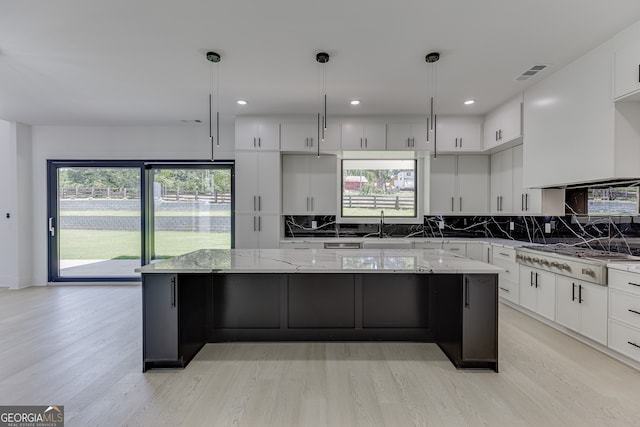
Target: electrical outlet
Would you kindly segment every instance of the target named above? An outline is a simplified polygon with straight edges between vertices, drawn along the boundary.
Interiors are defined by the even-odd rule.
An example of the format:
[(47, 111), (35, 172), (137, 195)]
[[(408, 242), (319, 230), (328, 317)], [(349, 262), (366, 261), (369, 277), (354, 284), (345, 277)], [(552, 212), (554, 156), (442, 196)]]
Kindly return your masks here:
[(318, 228), (317, 227), (317, 222), (316, 220), (312, 220), (311, 224), (311, 228), (314, 229)]
[(438, 221), (438, 228), (440, 229), (444, 229), (445, 224), (444, 221)]
[(551, 224), (549, 223), (545, 223), (545, 233), (551, 233)]
[(513, 221), (510, 221), (509, 224), (509, 229), (510, 231), (514, 231), (515, 227), (515, 225)]

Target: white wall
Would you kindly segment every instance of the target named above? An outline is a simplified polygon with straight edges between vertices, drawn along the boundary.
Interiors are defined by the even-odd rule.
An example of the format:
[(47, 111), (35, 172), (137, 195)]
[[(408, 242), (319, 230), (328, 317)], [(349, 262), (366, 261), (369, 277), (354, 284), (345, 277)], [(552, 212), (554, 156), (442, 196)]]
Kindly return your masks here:
[(32, 167), (32, 154), (31, 127), (23, 124), (14, 124), (16, 147), (17, 177), (17, 251), (18, 261), (17, 265), (18, 277), (17, 287), (25, 287), (33, 284), (33, 277), (34, 267), (32, 262), (33, 242), (34, 231), (33, 226), (33, 211), (32, 207), (34, 201), (32, 189), (32, 178), (33, 174)]
[[(114, 126), (92, 127), (68, 126), (33, 126), (32, 133), (33, 204), (33, 219), (31, 225), (33, 232), (33, 284), (43, 285), (47, 283), (47, 188), (46, 165), (47, 160), (204, 160), (209, 159), (211, 154), (208, 133), (208, 125), (204, 124), (191, 124), (179, 126)], [(233, 147), (235, 130), (233, 120), (221, 121), (220, 133), (221, 147), (215, 151), (215, 159), (234, 159)]]
[[(0, 242), (0, 286), (6, 287), (18, 287), (18, 256), (17, 249), (18, 235), (17, 168), (15, 132), (12, 128), (12, 123), (0, 120)], [(8, 213), (10, 218), (5, 218)]]

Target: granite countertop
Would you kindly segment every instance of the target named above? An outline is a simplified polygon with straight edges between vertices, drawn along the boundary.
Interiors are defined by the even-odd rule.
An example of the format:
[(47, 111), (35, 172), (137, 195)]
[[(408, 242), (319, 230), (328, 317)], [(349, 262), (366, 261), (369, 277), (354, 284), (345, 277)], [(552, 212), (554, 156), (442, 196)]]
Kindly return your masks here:
[(136, 271), (144, 274), (153, 273), (314, 273), (415, 273), (428, 274), (433, 273), (456, 274), (497, 274), (503, 272), (502, 268), (456, 255), (439, 249), (203, 249), (197, 251), (137, 268)]
[(607, 264), (607, 268), (610, 269), (625, 271), (635, 273), (640, 273), (640, 261), (636, 262), (628, 262), (621, 263), (623, 262), (611, 263)]
[(326, 242), (330, 243), (369, 242), (382, 243), (387, 242), (392, 244), (399, 243), (487, 243), (501, 246), (514, 248), (526, 245), (536, 245), (536, 243), (502, 238), (480, 238), (458, 237), (427, 238), (423, 237), (386, 237), (382, 239), (375, 237), (296, 237), (289, 237), (281, 240), (282, 242), (301, 243), (311, 243), (318, 242), (322, 243)]

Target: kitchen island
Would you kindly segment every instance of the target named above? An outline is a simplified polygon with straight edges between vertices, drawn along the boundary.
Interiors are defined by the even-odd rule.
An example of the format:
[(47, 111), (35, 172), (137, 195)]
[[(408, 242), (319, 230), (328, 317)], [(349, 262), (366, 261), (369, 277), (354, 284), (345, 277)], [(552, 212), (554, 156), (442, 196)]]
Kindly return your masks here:
[(398, 341), (436, 342), (457, 368), (477, 368), (498, 370), (497, 297), (497, 276), (503, 269), (440, 250), (428, 249), (336, 249), (297, 249), (216, 250), (201, 250), (141, 267), (143, 304), (143, 371), (154, 368), (185, 367), (205, 343), (235, 341)]

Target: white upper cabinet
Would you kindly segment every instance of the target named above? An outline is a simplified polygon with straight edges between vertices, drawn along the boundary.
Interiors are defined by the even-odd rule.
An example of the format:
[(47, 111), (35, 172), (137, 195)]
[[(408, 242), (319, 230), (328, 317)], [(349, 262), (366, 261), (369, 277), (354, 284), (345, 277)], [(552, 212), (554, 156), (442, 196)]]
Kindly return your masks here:
[(237, 213), (248, 212), (280, 213), (280, 152), (236, 152), (235, 167), (235, 209)]
[(491, 208), (491, 212), (497, 214), (511, 214), (513, 210), (513, 190), (512, 173), (513, 169), (512, 150), (508, 149), (492, 154), (491, 157)]
[(386, 149), (386, 123), (383, 121), (361, 119), (363, 120), (344, 120), (341, 127), (342, 145), (342, 150), (376, 150), (378, 151)]
[(614, 99), (619, 99), (629, 95), (634, 94), (640, 90), (640, 40), (616, 51), (614, 55)]
[(612, 102), (612, 63), (605, 58), (612, 58), (615, 49), (613, 43), (607, 42), (527, 89), (524, 98), (524, 140), (523, 187), (552, 187), (603, 180), (626, 179), (640, 176), (640, 119), (640, 102)]
[(400, 151), (404, 150), (411, 151), (426, 151), (430, 150), (432, 146), (431, 141), (427, 142), (427, 128), (426, 119), (422, 120), (403, 121), (399, 120), (391, 121), (387, 126), (387, 142), (386, 146), (388, 150), (393, 150)]
[(522, 95), (518, 95), (487, 115), (484, 122), (484, 149), (487, 150), (522, 137)]
[(250, 117), (241, 117), (236, 119), (235, 128), (235, 150), (251, 150), (278, 151), (280, 148), (280, 124), (278, 120)]
[(512, 199), (512, 214), (521, 215), (530, 215), (561, 216), (565, 215), (565, 189), (532, 189), (524, 187), (523, 182), (523, 145), (519, 144), (508, 151), (512, 151), (512, 172), (511, 177), (513, 194)]
[(488, 156), (481, 155), (477, 156), (463, 156), (443, 155), (431, 160), (430, 169), (430, 213), (447, 215), (456, 214), (488, 214), (489, 170), (489, 163)]
[(448, 116), (439, 116), (437, 119), (436, 131), (437, 143), (437, 152), (456, 152), (465, 151), (478, 152), (482, 150), (482, 118), (471, 116), (458, 117)]
[(340, 150), (340, 122), (334, 120), (324, 133), (324, 140), (322, 140), (322, 131), (318, 126), (318, 122), (316, 117), (283, 119), (281, 123), (281, 143), (280, 147), (281, 151), (287, 152), (318, 153), (318, 144), (321, 153), (328, 152), (334, 152)]
[(335, 215), (337, 211), (337, 160), (335, 156), (323, 155), (319, 157), (312, 155), (282, 155), (282, 182), (283, 204), (283, 215), (301, 215), (318, 214)]

